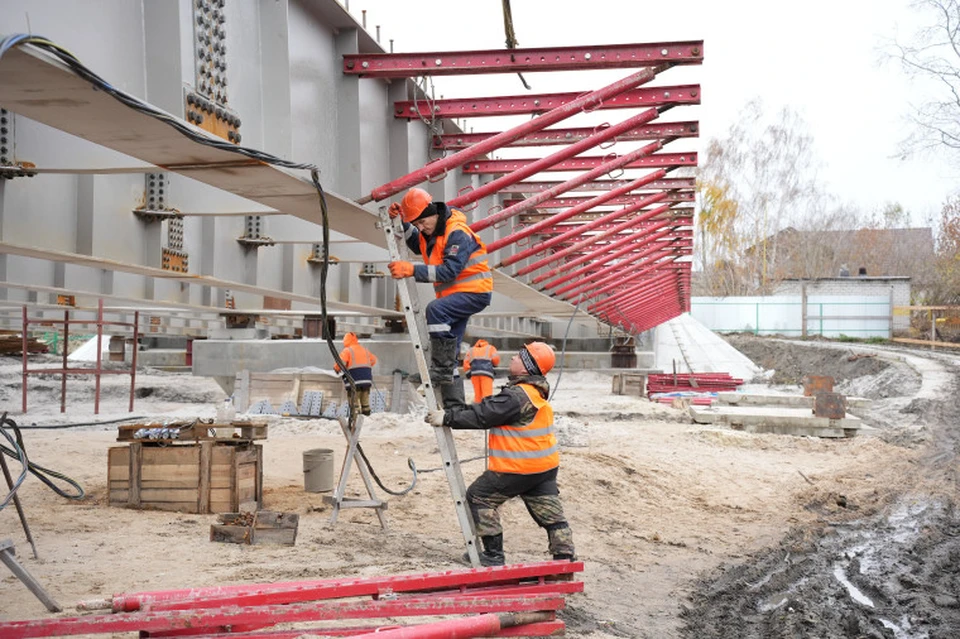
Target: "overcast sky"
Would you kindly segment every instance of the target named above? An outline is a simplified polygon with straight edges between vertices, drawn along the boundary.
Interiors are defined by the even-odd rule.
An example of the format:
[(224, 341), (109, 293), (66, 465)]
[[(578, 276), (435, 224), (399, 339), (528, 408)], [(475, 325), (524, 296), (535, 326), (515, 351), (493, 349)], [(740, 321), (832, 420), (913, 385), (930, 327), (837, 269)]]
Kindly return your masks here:
[[(685, 0), (681, 2), (648, 2), (644, 0), (590, 0), (585, 3), (559, 0), (511, 0), (515, 32), (521, 48), (704, 39), (705, 64), (688, 70), (672, 69), (661, 75), (655, 84), (699, 83), (703, 89), (702, 107), (677, 111), (677, 119), (699, 119), (701, 127), (700, 151), (710, 137), (722, 137), (750, 99), (760, 96), (770, 113), (788, 105), (801, 115), (814, 139), (826, 190), (841, 200), (870, 211), (890, 202), (901, 202), (917, 225), (938, 213), (945, 198), (959, 189), (960, 169), (943, 154), (900, 160), (899, 144), (908, 133), (907, 115), (922, 98), (922, 88), (911, 83), (893, 62), (884, 62), (883, 46), (894, 39), (909, 42), (922, 19), (909, 0), (811, 0), (789, 3), (779, 0)], [(432, 0), (350, 0), (348, 9), (359, 21), (367, 9), (367, 29), (374, 37), (379, 24), (381, 43), (388, 49), (392, 38), (395, 52), (504, 48), (501, 0), (444, 1)], [(449, 97), (525, 94), (517, 76), (489, 76), (489, 86), (474, 78), (436, 79), (437, 93)], [(534, 93), (593, 89), (631, 73), (620, 69), (600, 81), (573, 74), (536, 74), (528, 78)], [(474, 122), (477, 130), (503, 130), (503, 118), (485, 118), (486, 123)], [(608, 117), (614, 124), (624, 117), (614, 112)]]

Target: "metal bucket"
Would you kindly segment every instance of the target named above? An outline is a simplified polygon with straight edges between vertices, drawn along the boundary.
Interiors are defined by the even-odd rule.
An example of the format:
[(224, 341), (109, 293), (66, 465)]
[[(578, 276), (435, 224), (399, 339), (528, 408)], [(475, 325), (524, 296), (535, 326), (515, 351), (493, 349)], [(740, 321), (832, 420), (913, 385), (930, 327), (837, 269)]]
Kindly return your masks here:
[(319, 448), (303, 452), (304, 488), (305, 492), (328, 492), (334, 489), (334, 450)]

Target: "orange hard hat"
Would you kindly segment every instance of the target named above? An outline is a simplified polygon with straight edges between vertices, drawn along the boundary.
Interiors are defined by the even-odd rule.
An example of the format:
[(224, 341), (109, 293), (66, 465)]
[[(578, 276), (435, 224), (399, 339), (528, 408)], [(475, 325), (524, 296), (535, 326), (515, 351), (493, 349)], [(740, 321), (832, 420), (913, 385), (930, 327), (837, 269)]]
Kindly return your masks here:
[(524, 356), (527, 353), (541, 375), (545, 375), (552, 369), (555, 364), (556, 359), (554, 351), (548, 344), (541, 342), (533, 342), (526, 345), (521, 351), (521, 359), (531, 374), (535, 374), (538, 372), (532, 369)]
[(432, 202), (432, 197), (429, 193), (422, 189), (415, 187), (409, 189), (402, 199), (401, 204), (401, 208), (402, 218), (404, 222), (412, 222), (417, 219)]

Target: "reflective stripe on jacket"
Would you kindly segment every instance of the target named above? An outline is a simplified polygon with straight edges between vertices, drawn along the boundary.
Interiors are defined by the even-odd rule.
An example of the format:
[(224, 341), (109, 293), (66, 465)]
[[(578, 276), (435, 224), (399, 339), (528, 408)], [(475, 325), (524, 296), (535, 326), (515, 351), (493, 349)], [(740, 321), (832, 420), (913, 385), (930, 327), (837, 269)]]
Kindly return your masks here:
[[(376, 356), (353, 339), (345, 338), (345, 348), (341, 351), (340, 356), (358, 387), (367, 387), (372, 386), (372, 366), (376, 364), (377, 360)], [(339, 372), (340, 366), (334, 363), (334, 368)], [(343, 382), (347, 384), (346, 377)]]
[(495, 472), (519, 474), (531, 474), (544, 472), (559, 466), (559, 451), (554, 429), (552, 408), (536, 387), (529, 384), (522, 383), (518, 385), (525, 393), (537, 411), (532, 421), (524, 426), (501, 426), (490, 429), (489, 438), (488, 469)]
[(470, 256), (464, 267), (453, 281), (440, 282), (430, 278), (434, 283), (435, 294), (439, 298), (455, 293), (487, 293), (493, 291), (493, 281), (487, 261), (486, 247), (478, 235), (472, 231), (466, 223), (466, 218), (463, 213), (455, 209), (450, 209), (450, 216), (446, 219), (443, 236), (436, 238), (431, 251), (427, 252), (427, 240), (422, 234), (419, 236), (420, 252), (429, 268), (435, 268), (443, 263), (447, 241), (451, 234), (458, 231), (467, 234), (478, 246)]
[(500, 359), (497, 351), (495, 347), (481, 339), (468, 351), (464, 361), (464, 367), (467, 372), (468, 379), (475, 375), (494, 378), (494, 367), (499, 364)]

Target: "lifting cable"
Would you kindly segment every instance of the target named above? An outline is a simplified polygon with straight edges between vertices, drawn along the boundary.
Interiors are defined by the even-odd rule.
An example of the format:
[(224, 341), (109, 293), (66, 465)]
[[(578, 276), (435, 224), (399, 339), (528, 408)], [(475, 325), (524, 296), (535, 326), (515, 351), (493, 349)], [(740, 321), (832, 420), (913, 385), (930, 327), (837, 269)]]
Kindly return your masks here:
[[(504, 27), (507, 49), (515, 49), (519, 44), (516, 38), (513, 24), (512, 11), (510, 5), (510, 0), (502, 0)], [(524, 78), (522, 74), (518, 72), (517, 74), (524, 87), (529, 91), (531, 88)], [(515, 62), (515, 57), (511, 52), (511, 62)]]
[[(354, 402), (357, 392), (355, 383), (340, 355), (328, 327), (326, 284), (330, 260), (329, 249), (329, 222), (328, 209), (324, 191), (319, 179), (320, 171), (315, 164), (293, 162), (257, 149), (242, 146), (229, 141), (200, 135), (180, 119), (113, 86), (85, 65), (70, 51), (45, 37), (27, 34), (13, 34), (0, 40), (0, 58), (13, 47), (28, 45), (46, 52), (54, 56), (80, 77), (125, 105), (140, 113), (147, 115), (170, 126), (195, 143), (244, 156), (256, 161), (283, 168), (309, 171), (312, 183), (318, 194), (322, 221), (322, 254), (320, 286), (321, 327), (334, 361), (339, 365), (347, 382), (350, 407), (350, 417), (349, 426), (351, 430), (355, 427), (357, 417)], [(4, 452), (12, 454), (4, 447)]]
[[(15, 421), (7, 417), (7, 413), (5, 411), (0, 418), (0, 432), (11, 445), (12, 449), (0, 444), (0, 452), (19, 462), (22, 467), (21, 473), (11, 487), (9, 492), (0, 504), (0, 510), (6, 507), (13, 498), (25, 479), (28, 471), (33, 474), (57, 494), (68, 499), (75, 500), (83, 499), (85, 495), (83, 488), (73, 479), (59, 472), (44, 467), (29, 461), (26, 454), (20, 430)], [(71, 486), (76, 491), (72, 494), (57, 486), (50, 478), (62, 481)], [(13, 435), (9, 434), (8, 429), (13, 431)]]

